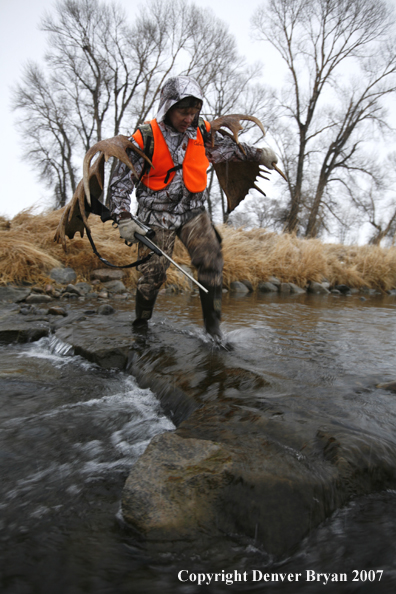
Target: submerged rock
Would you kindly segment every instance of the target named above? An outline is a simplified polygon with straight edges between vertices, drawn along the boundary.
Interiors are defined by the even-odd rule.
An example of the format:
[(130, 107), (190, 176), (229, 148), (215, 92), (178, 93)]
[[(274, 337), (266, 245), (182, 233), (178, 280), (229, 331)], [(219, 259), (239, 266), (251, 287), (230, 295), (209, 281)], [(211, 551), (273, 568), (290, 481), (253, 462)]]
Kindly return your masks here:
[(213, 403), (197, 410), (172, 433), (166, 433), (155, 438), (131, 471), (124, 488), (122, 506), (124, 518), (148, 538), (161, 540), (192, 539), (200, 543), (206, 537), (224, 533), (241, 533), (261, 543), (267, 551), (275, 555), (281, 555), (295, 547), (313, 526), (317, 525), (354, 495), (368, 493), (376, 489), (379, 483), (389, 486), (395, 483), (396, 449), (388, 444), (375, 444), (375, 440), (360, 437), (341, 429), (330, 431), (318, 427), (313, 419), (306, 428), (287, 410), (280, 426), (278, 415), (281, 411), (271, 407), (264, 413), (243, 409), (236, 405)]
[(110, 315), (114, 314), (116, 310), (109, 304), (103, 304), (98, 308), (97, 313), (100, 315)]
[(8, 312), (0, 316), (0, 343), (6, 344), (15, 343), (22, 343), (36, 341), (50, 333), (50, 323), (45, 317), (42, 319), (36, 315), (35, 309), (30, 309), (28, 305), (24, 310), (24, 315), (17, 314)]
[(63, 319), (63, 324), (57, 323), (56, 328), (56, 337), (63, 342), (72, 346), (75, 354), (82, 356), (88, 360), (108, 369), (113, 368), (124, 369), (128, 361), (129, 353), (134, 343), (131, 330), (131, 314), (126, 314), (122, 312), (117, 315), (102, 315), (88, 314), (88, 318), (84, 313), (77, 314), (73, 324), (68, 318)]
[(230, 453), (220, 445), (211, 441), (192, 438), (183, 439), (171, 432), (153, 438), (146, 451), (144, 458), (140, 458), (130, 474), (125, 487), (123, 497), (123, 512), (125, 519), (147, 536), (163, 540), (188, 539), (196, 538), (198, 531), (204, 531), (212, 535), (220, 530), (216, 516), (219, 491), (232, 481), (231, 469), (232, 461)]
[(156, 437), (131, 471), (123, 491), (122, 508), (125, 519), (150, 540), (168, 540), (191, 539), (203, 546), (207, 537), (224, 533), (243, 534), (261, 543), (266, 550), (275, 555), (282, 555), (293, 549), (310, 530), (353, 497), (396, 485), (396, 444), (369, 432), (359, 426), (337, 425), (328, 427), (329, 415), (316, 413), (271, 399), (272, 387), (265, 377), (246, 368), (241, 360), (235, 360), (231, 352), (199, 352), (199, 345), (195, 344), (195, 369), (190, 369), (186, 363), (191, 342), (164, 330), (149, 340), (134, 344), (127, 369), (136, 376), (142, 387), (150, 387), (160, 399), (165, 411), (177, 426), (176, 431)]
[(173, 433), (157, 436), (131, 471), (124, 488), (122, 506), (124, 518), (148, 538), (157, 540), (193, 539), (201, 544), (206, 537), (224, 533), (243, 534), (259, 542), (270, 554), (281, 555), (293, 549), (309, 531), (352, 497), (396, 484), (396, 446), (340, 428), (329, 430), (321, 425), (320, 419), (309, 419), (278, 407), (268, 406), (266, 411), (251, 410), (236, 404), (216, 402), (204, 405), (193, 412)]
[(379, 388), (392, 391), (392, 392), (396, 392), (396, 381), (391, 381), (391, 382), (379, 384), (378, 383), (377, 388)]

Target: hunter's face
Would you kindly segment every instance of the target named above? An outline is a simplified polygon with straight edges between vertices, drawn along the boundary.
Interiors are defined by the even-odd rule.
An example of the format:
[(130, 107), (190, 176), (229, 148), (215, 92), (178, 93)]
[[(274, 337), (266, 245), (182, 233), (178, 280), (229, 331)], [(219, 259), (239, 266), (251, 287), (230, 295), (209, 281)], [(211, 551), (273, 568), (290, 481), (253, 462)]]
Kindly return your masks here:
[(172, 108), (167, 114), (169, 118), (171, 124), (174, 129), (179, 132), (185, 132), (192, 123), (199, 109), (194, 107), (190, 107), (188, 108)]

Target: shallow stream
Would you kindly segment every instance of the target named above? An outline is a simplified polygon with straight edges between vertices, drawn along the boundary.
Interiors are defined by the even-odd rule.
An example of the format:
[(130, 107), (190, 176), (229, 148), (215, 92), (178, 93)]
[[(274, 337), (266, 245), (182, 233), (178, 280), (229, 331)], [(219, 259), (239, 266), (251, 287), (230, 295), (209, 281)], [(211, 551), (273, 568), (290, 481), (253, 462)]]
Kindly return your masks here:
[[(124, 524), (120, 511), (121, 492), (129, 470), (155, 434), (174, 429), (172, 422), (165, 417), (154, 394), (137, 386), (134, 378), (117, 370), (104, 370), (80, 358), (53, 336), (31, 344), (0, 346), (0, 447), (1, 573), (0, 590), (2, 594), (89, 594), (231, 592), (323, 592), (390, 593), (396, 590), (396, 491), (387, 491), (354, 500), (310, 533), (291, 557), (274, 560), (252, 540), (229, 534), (220, 541), (214, 541), (206, 553), (197, 555), (192, 548), (156, 551)], [(270, 397), (326, 413), (326, 400), (339, 404), (339, 423), (358, 421), (374, 434), (391, 437), (396, 431), (396, 394), (376, 387), (380, 383), (396, 380), (396, 297), (361, 297), (257, 296), (253, 294), (242, 298), (225, 296), (222, 328), (233, 348), (232, 357), (265, 375), (272, 386)], [(159, 298), (152, 324), (155, 332), (174, 330), (177, 341), (198, 335), (210, 358), (214, 352), (202, 333), (199, 298), (163, 295)], [(254, 569), (256, 579), (265, 574), (302, 574), (298, 582), (252, 580)], [(186, 348), (185, 370), (195, 371), (199, 382), (200, 369), (193, 352)], [(197, 573), (219, 573), (216, 583), (197, 585)], [(317, 573), (331, 573), (334, 579), (347, 575), (347, 582), (339, 583), (330, 580), (326, 585)], [(306, 571), (315, 571), (315, 581), (307, 581)]]

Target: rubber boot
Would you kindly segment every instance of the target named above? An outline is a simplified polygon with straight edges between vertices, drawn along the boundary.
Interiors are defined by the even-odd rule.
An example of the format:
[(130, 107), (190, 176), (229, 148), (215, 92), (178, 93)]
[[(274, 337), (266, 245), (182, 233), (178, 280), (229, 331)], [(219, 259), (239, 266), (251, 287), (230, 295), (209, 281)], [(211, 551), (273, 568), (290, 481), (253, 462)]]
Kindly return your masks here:
[(222, 339), (222, 335), (220, 330), (221, 310), (222, 286), (208, 286), (203, 283), (200, 283), (209, 291), (206, 293), (200, 288), (200, 296), (202, 308), (205, 330), (209, 334), (217, 341)]
[(133, 323), (133, 327), (138, 328), (147, 326), (148, 319), (151, 319), (153, 310), (157, 295), (153, 298), (149, 300), (145, 299), (138, 289), (136, 295), (135, 310), (136, 314), (136, 318)]

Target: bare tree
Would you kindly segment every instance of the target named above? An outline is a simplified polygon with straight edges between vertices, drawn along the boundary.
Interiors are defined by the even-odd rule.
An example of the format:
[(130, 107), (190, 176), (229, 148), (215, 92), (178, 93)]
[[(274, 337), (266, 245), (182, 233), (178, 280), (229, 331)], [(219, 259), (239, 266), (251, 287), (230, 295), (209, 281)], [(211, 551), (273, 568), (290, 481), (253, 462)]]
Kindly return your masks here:
[(269, 198), (265, 199), (257, 193), (255, 193), (246, 199), (244, 203), (239, 205), (235, 211), (229, 216), (229, 221), (234, 227), (263, 228), (277, 230), (282, 228), (282, 221), (284, 214), (278, 200)]
[[(372, 138), (374, 127), (384, 129), (386, 115), (382, 100), (396, 89), (396, 52), (391, 40), (393, 13), (383, 0), (270, 0), (255, 13), (254, 25), (259, 37), (275, 46), (287, 68), (288, 76), (287, 84), (277, 96), (277, 103), (280, 115), (286, 122), (278, 126), (276, 137), (288, 179), (289, 201), (285, 232), (302, 231), (302, 219), (307, 220), (304, 226), (307, 237), (317, 235), (324, 220), (334, 209), (335, 194), (329, 187), (348, 183), (349, 174), (359, 171), (366, 176), (372, 175), (371, 168), (362, 151), (364, 141)], [(315, 179), (315, 195), (308, 205), (303, 199), (308, 175), (310, 185)]]
[[(396, 236), (396, 210), (395, 203), (396, 165), (396, 153), (391, 153), (385, 160), (376, 177), (365, 185), (359, 184), (357, 180), (347, 188), (353, 205), (360, 218), (369, 223), (374, 230), (369, 240), (370, 244), (379, 245), (385, 239), (393, 243)], [(383, 196), (383, 200), (379, 200), (377, 196)]]
[(250, 214), (254, 222), (254, 227), (263, 228), (273, 227), (278, 215), (278, 210), (279, 206), (277, 200), (271, 199), (263, 200), (261, 196), (255, 195), (249, 201), (246, 208), (248, 213)]
[(76, 187), (76, 172), (73, 162), (74, 151), (76, 143), (76, 135), (72, 125), (73, 115), (70, 111), (68, 101), (62, 101), (62, 94), (58, 93), (57, 81), (52, 77), (46, 78), (43, 72), (35, 64), (29, 63), (25, 69), (22, 83), (14, 95), (14, 108), (19, 110), (22, 115), (19, 120), (19, 124), (23, 131), (24, 149), (26, 157), (37, 169), (40, 179), (49, 187), (54, 187), (55, 208), (65, 206), (70, 189), (74, 193)]
[[(228, 97), (225, 108), (232, 104), (230, 92), (232, 80), (240, 85), (235, 94), (239, 100), (246, 91), (245, 82), (255, 77), (255, 68), (242, 75), (244, 64), (237, 52), (235, 39), (229, 32), (227, 26), (208, 9), (203, 9), (186, 0), (153, 0), (138, 12), (132, 25), (128, 24), (125, 14), (118, 5), (92, 0), (58, 0), (53, 13), (45, 15), (41, 28), (48, 36), (49, 48), (45, 58), (45, 72), (33, 63), (26, 67), (24, 77), (14, 92), (14, 106), (19, 114), (19, 125), (24, 138), (29, 138), (28, 157), (40, 171), (42, 179), (56, 188), (57, 204), (63, 205), (75, 187), (75, 164), (92, 144), (105, 137), (133, 133), (138, 125), (155, 115), (154, 108), (164, 81), (171, 75), (180, 74), (191, 75), (198, 79), (208, 97), (214, 98), (219, 92)], [(31, 125), (33, 119), (35, 127), (33, 135)], [(228, 83), (228, 91), (221, 90)], [(214, 99), (210, 99), (210, 111)]]

